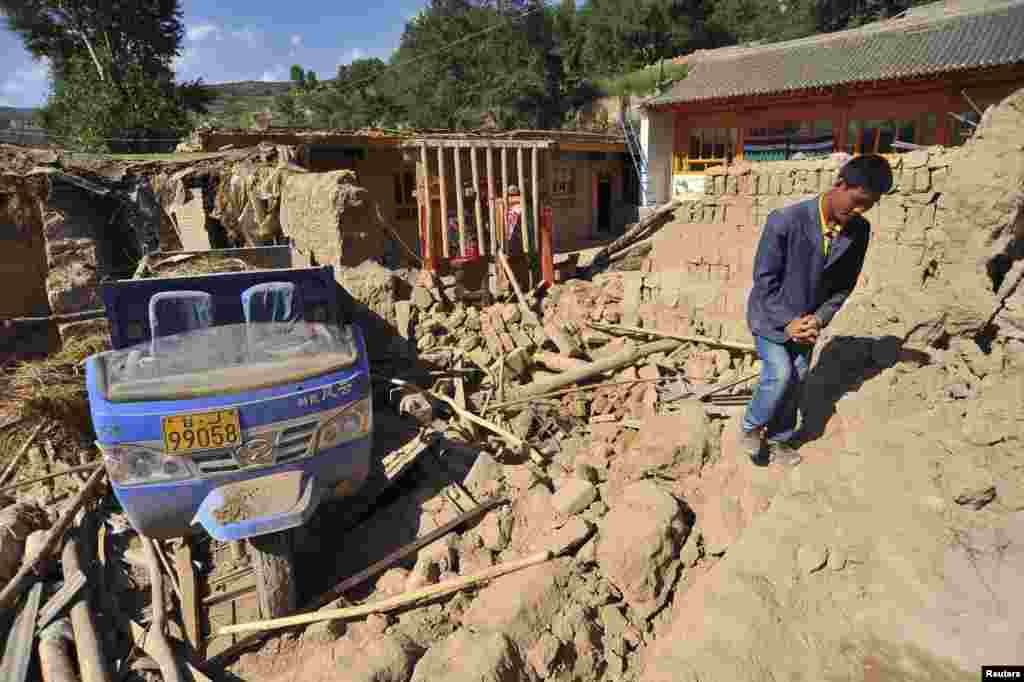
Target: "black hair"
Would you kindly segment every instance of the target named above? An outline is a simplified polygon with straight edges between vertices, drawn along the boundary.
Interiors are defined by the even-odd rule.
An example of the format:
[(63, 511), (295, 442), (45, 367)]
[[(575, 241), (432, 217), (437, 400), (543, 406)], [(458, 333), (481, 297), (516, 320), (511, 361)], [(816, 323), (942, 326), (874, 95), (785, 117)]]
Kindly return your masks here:
[(872, 154), (868, 155), (857, 156), (845, 164), (840, 171), (839, 176), (849, 187), (862, 187), (873, 193), (886, 194), (891, 190), (893, 183), (893, 175), (891, 167), (887, 160), (881, 156)]

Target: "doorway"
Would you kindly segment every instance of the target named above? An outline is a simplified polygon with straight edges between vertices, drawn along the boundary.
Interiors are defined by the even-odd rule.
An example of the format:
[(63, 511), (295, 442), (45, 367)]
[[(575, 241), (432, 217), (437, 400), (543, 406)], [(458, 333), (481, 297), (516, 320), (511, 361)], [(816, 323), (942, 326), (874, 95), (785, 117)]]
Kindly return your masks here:
[(597, 203), (597, 228), (599, 233), (608, 233), (611, 229), (611, 181), (610, 177), (602, 175), (598, 180)]

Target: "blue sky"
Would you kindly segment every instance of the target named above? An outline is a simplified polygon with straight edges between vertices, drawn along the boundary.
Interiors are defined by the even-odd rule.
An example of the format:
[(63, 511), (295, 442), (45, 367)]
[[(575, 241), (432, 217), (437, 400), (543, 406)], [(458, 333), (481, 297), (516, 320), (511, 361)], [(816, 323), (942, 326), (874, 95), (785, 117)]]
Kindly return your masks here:
[[(297, 63), (316, 71), (321, 79), (333, 77), (338, 65), (363, 57), (378, 57), (386, 60), (398, 45), (405, 25), (425, 4), (424, 0), (385, 0), (373, 3), (344, 0), (182, 0), (186, 35), (175, 67), (180, 80), (201, 77), (208, 83), (245, 80), (287, 80), (291, 64)], [(48, 90), (47, 65), (32, 60), (16, 35), (0, 27), (0, 106), (36, 107), (44, 104)]]

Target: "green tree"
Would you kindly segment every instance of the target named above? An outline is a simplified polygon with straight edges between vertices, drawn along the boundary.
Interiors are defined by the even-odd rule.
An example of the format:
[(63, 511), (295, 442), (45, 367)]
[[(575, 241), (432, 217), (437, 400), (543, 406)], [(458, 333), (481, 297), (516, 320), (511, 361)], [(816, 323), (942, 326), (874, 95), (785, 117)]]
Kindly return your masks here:
[[(49, 59), (57, 76), (63, 75), (70, 59), (85, 50), (100, 79), (118, 80), (124, 68), (141, 68), (147, 75), (158, 77), (171, 73), (171, 62), (178, 52), (184, 33), (180, 0), (0, 0), (0, 12), (6, 16), (8, 28), (20, 36), (27, 49), (37, 58), (45, 57)], [(105, 65), (98, 54), (101, 50), (110, 56)]]
[(290, 80), (297, 85), (300, 86), (304, 85), (305, 81), (305, 71), (299, 64), (295, 64), (291, 66), (290, 73)]
[(111, 65), (110, 55), (103, 49), (98, 49), (94, 57), (83, 52), (67, 57), (62, 75), (55, 78), (51, 94), (40, 115), (44, 127), (65, 146), (85, 151), (101, 152), (110, 150), (109, 139), (130, 135), (143, 139), (185, 134), (189, 126), (189, 119), (184, 107), (172, 97), (167, 96), (167, 84), (151, 78), (140, 65), (128, 65), (121, 68), (121, 80), (115, 82), (108, 78), (101, 79), (95, 61), (104, 69)]

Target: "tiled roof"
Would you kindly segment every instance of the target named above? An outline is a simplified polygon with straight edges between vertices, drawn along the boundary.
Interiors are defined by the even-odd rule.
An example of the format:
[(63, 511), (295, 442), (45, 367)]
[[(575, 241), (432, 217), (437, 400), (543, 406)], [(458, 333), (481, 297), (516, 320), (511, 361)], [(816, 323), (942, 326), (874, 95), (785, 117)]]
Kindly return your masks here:
[(737, 46), (689, 54), (690, 73), (668, 92), (647, 102), (647, 106), (654, 106), (719, 98), (769, 94), (847, 84), (917, 77), (975, 68), (1024, 63), (1024, 0), (1011, 0), (998, 3), (989, 2), (981, 11), (952, 10), (940, 3), (908, 12), (904, 17), (877, 22), (860, 28), (756, 47)]

